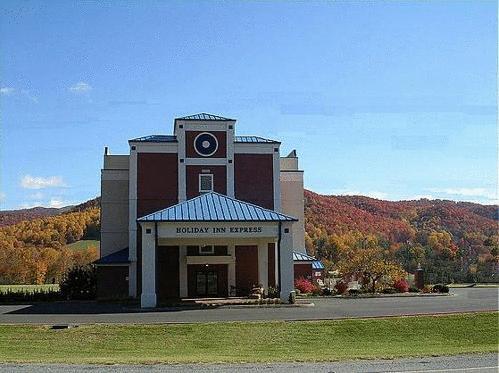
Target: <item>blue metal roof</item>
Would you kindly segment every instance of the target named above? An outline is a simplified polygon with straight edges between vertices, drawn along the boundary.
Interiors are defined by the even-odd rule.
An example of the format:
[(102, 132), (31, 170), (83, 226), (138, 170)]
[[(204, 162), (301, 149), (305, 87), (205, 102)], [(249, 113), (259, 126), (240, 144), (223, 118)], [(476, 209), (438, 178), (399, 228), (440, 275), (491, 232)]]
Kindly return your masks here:
[(280, 142), (273, 140), (264, 138), (257, 136), (235, 136), (235, 142), (238, 143), (280, 143)]
[(102, 257), (96, 261), (94, 261), (94, 264), (125, 264), (129, 263), (129, 249), (128, 247), (126, 248), (121, 250)]
[(174, 135), (148, 135), (150, 136), (146, 136), (133, 139), (129, 140), (131, 142), (177, 142), (176, 136)]
[(312, 262), (312, 269), (321, 270), (325, 268), (322, 262), (318, 260), (314, 257), (309, 255), (294, 251), (293, 254), (293, 261), (303, 261)]
[(254, 221), (263, 222), (267, 221), (271, 222), (282, 221), (297, 221), (296, 218), (283, 214), (246, 202), (242, 201), (214, 192), (209, 192), (189, 200), (145, 216), (136, 220), (140, 222), (155, 221), (187, 222), (204, 221)]
[(325, 268), (322, 262), (317, 260), (318, 261), (313, 261), (312, 264), (312, 269), (321, 270), (325, 269)]
[(212, 121), (233, 121), (234, 119), (227, 118), (211, 114), (205, 113), (199, 113), (197, 114), (191, 115), (183, 117), (177, 118), (174, 119), (177, 120), (193, 120)]
[[(150, 135), (147, 136), (136, 138), (129, 140), (129, 142), (177, 142), (177, 139), (175, 135)], [(256, 136), (235, 136), (235, 142), (238, 143), (281, 143), (277, 141)]]

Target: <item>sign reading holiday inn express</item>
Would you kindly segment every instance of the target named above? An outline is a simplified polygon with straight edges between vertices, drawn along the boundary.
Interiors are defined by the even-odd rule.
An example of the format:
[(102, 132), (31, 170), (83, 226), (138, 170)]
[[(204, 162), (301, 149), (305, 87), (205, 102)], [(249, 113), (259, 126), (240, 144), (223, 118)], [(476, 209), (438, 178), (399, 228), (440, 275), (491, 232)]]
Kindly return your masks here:
[(184, 223), (180, 224), (176, 223), (172, 224), (160, 224), (158, 230), (161, 236), (166, 237), (174, 237), (178, 238), (197, 237), (277, 237), (277, 225), (260, 223), (255, 224), (239, 223), (229, 222), (231, 223)]

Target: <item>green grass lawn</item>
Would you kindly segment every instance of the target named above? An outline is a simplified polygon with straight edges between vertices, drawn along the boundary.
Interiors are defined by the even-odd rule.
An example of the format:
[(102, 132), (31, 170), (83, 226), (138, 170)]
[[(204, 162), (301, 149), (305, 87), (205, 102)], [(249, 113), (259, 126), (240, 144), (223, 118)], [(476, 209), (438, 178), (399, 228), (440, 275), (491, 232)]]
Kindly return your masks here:
[(119, 363), (207, 363), (232, 362), (324, 361), (350, 359), (363, 359), (493, 352), (498, 351), (498, 313), (477, 313), (441, 316), (403, 317), (376, 319), (358, 319), (327, 321), (289, 322), (247, 322), (147, 325), (83, 325), (77, 328), (62, 330), (52, 330), (47, 326), (0, 325), (0, 362)]
[(59, 285), (57, 284), (44, 284), (42, 285), (0, 285), (0, 293), (15, 292), (27, 292), (32, 293), (38, 291), (58, 291), (59, 289)]
[(100, 241), (98, 240), (81, 240), (75, 242), (71, 244), (66, 245), (69, 249), (74, 250), (84, 250), (89, 248), (92, 247), (99, 249), (100, 245)]

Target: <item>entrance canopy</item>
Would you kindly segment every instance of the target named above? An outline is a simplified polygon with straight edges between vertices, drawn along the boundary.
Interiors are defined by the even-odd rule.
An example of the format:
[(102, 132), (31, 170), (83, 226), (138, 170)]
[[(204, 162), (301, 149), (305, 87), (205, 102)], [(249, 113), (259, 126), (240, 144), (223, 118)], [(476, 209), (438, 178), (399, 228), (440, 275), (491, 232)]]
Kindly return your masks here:
[(236, 222), (262, 222), (297, 221), (296, 218), (246, 202), (242, 201), (214, 192), (209, 192), (189, 200), (142, 217), (136, 220), (139, 222), (227, 222), (231, 221)]
[(290, 226), (298, 219), (284, 214), (214, 192), (210, 192), (142, 217), (136, 220), (142, 227), (142, 286), (141, 303), (143, 307), (152, 307), (156, 305), (157, 296), (156, 291), (167, 294), (162, 281), (175, 291), (170, 296), (183, 298), (189, 296), (212, 295), (216, 292), (220, 296), (226, 296), (234, 288), (236, 293), (243, 293), (255, 284), (261, 284), (266, 291), (271, 286), (279, 287), (282, 299), (287, 300), (293, 288), (293, 261), (292, 256), (293, 240)]

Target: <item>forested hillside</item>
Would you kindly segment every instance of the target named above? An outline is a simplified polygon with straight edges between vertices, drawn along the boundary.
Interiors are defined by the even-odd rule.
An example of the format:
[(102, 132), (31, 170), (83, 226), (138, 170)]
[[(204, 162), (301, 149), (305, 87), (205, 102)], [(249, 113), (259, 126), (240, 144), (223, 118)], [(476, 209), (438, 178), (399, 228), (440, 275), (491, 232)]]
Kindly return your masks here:
[(378, 245), (383, 247), (409, 271), (413, 271), (419, 263), (425, 269), (429, 282), (468, 281), (497, 281), (498, 259), (498, 206), (486, 206), (472, 203), (437, 200), (427, 200), (391, 202), (360, 196), (324, 196), (306, 190), (305, 195), (306, 235), (306, 244), (308, 252), (326, 261), (331, 267), (350, 250), (360, 250), (367, 245)]
[(100, 211), (98, 207), (99, 200), (95, 199), (80, 205), (64, 209), (62, 214), (22, 221), (11, 225), (0, 227), (0, 284), (38, 284), (58, 282), (65, 271), (73, 265), (86, 264), (98, 258), (98, 247), (92, 247), (81, 250), (71, 250), (65, 245), (84, 239), (98, 239), (100, 230)]
[[(408, 271), (413, 271), (419, 263), (425, 270), (429, 282), (444, 282), (497, 281), (498, 261), (498, 206), (487, 206), (471, 203), (435, 200), (403, 201), (398, 202), (384, 201), (361, 196), (324, 196), (305, 190), (306, 244), (308, 252), (322, 259), (329, 268), (333, 269), (338, 261), (354, 251), (374, 246), (381, 246)], [(65, 245), (84, 239), (98, 239), (100, 228), (99, 199), (94, 199), (77, 206), (60, 209), (57, 215), (27, 220), (0, 228), (0, 283), (48, 283), (59, 280), (64, 271), (74, 264), (89, 263), (98, 257), (97, 247), (92, 247), (73, 251)], [(16, 215), (25, 216), (21, 209)]]

